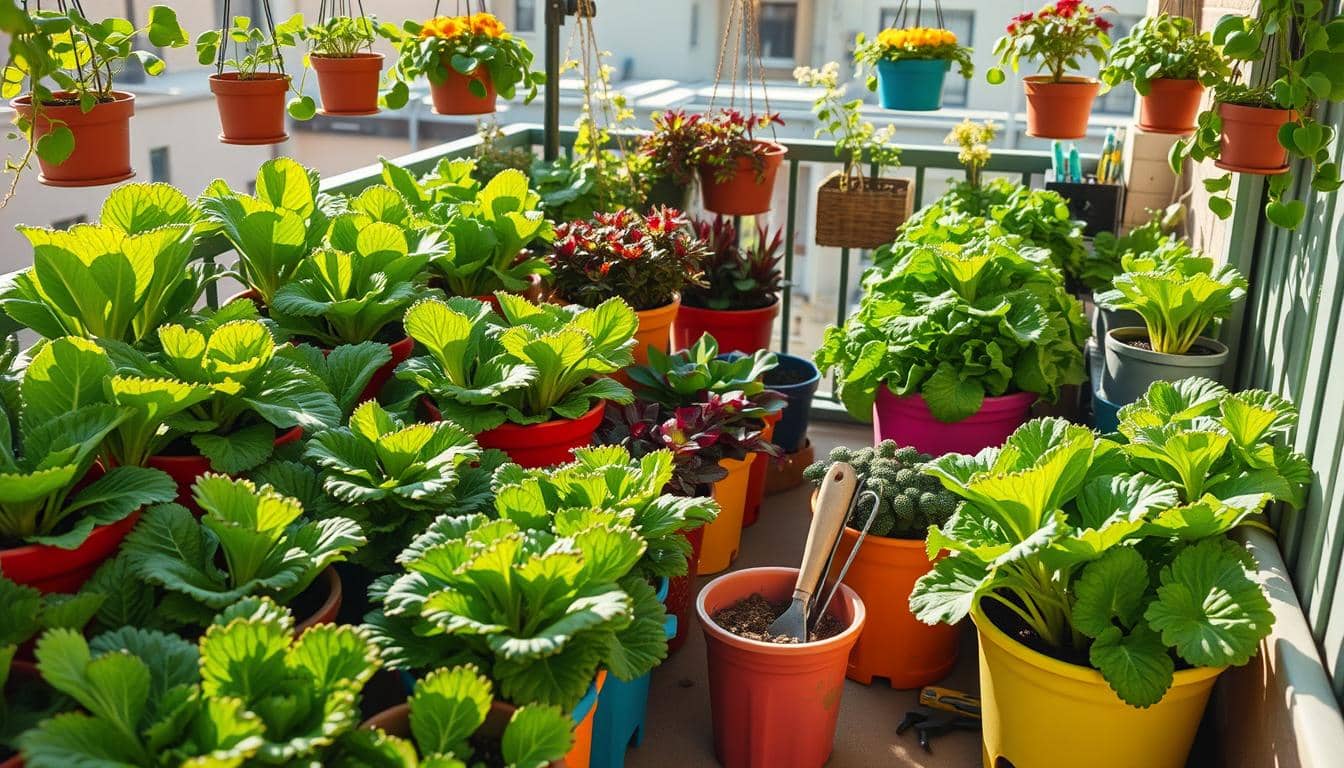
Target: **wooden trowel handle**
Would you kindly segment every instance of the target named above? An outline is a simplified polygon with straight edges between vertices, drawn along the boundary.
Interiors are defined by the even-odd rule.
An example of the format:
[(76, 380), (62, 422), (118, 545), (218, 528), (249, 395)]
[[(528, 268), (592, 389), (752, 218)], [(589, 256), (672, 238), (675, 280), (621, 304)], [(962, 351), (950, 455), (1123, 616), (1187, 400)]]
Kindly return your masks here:
[(800, 570), (793, 597), (797, 599), (809, 600), (823, 577), (822, 571), (845, 524), (851, 501), (857, 488), (857, 477), (854, 469), (848, 463), (838, 462), (830, 468), (819, 490), (806, 542)]

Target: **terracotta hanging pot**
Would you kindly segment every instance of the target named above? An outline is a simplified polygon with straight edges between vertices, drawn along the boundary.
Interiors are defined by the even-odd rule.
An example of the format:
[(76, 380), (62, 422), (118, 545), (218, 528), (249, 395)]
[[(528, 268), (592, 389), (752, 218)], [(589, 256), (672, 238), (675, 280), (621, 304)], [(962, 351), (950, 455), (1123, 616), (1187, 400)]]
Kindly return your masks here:
[(244, 80), (237, 72), (210, 75), (210, 88), (215, 95), (221, 122), (220, 142), (228, 144), (245, 145), (261, 145), (281, 143), (289, 138), (285, 128), (285, 104), (290, 82), (290, 76), (278, 73), (258, 73)]
[(1149, 94), (1141, 97), (1139, 125), (1144, 131), (1168, 134), (1188, 134), (1194, 131), (1201, 100), (1205, 89), (1198, 80), (1158, 78), (1149, 82)]
[(378, 90), (384, 56), (378, 53), (363, 52), (347, 57), (338, 57), (311, 55), (309, 59), (317, 77), (322, 106), (321, 113), (332, 116), (364, 116), (378, 113)]
[[(131, 178), (134, 174), (130, 160), (130, 137), (129, 122), (134, 113), (135, 95), (113, 90), (113, 101), (97, 104), (86, 114), (77, 103), (44, 105), (39, 109), (33, 132), (35, 142), (50, 132), (53, 126), (65, 125), (74, 135), (74, 149), (68, 158), (60, 164), (49, 163), (38, 157), (41, 173), (38, 178), (41, 184), (59, 187), (81, 187), (111, 184)], [(34, 114), (30, 96), (20, 96), (9, 103), (17, 114), (31, 120)], [(70, 100), (73, 96), (70, 92), (60, 91), (53, 94), (55, 101)]]
[(1276, 175), (1286, 172), (1289, 167), (1287, 150), (1278, 142), (1279, 130), (1289, 122), (1296, 120), (1296, 113), (1291, 110), (1220, 103), (1217, 108), (1222, 124), (1219, 158), (1215, 162), (1215, 166), (1229, 171), (1261, 175)]
[(733, 175), (725, 181), (717, 181), (715, 168), (703, 165), (699, 170), (704, 208), (708, 211), (724, 215), (740, 216), (761, 214), (770, 211), (776, 175), (788, 149), (775, 142), (757, 141), (757, 146), (764, 148), (760, 155), (765, 163), (759, 175), (755, 164), (751, 158), (741, 157), (737, 159)]
[(1067, 76), (1060, 82), (1052, 82), (1048, 76), (1030, 76), (1023, 80), (1027, 104), (1027, 134), (1034, 137), (1053, 139), (1080, 139), (1086, 136), (1093, 103), (1099, 91), (1100, 83), (1094, 78)]
[[(434, 112), (442, 115), (476, 115), (494, 113), (496, 109), (496, 93), (489, 71), (484, 67), (479, 67), (469, 75), (465, 75), (453, 69), (445, 56), (442, 65), (446, 72), (446, 76), (442, 82), (429, 81)], [(470, 85), (473, 81), (479, 82), (486, 90), (483, 96), (472, 92)]]

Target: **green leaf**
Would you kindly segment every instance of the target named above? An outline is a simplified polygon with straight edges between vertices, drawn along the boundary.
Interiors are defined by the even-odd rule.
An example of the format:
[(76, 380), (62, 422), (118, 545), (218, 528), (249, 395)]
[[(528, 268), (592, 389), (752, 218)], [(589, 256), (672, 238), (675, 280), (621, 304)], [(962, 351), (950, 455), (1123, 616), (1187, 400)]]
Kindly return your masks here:
[(969, 615), (972, 607), (986, 583), (989, 575), (987, 565), (968, 555), (958, 555), (937, 560), (932, 570), (917, 580), (910, 596), (910, 607), (916, 617), (927, 624), (956, 623)]
[(1265, 208), (1266, 217), (1277, 226), (1290, 230), (1295, 229), (1301, 224), (1305, 217), (1306, 211), (1305, 203), (1300, 200), (1275, 200), (1268, 203)]
[(231, 435), (198, 434), (191, 437), (192, 444), (210, 462), (211, 470), (232, 474), (244, 472), (262, 464), (272, 455), (275, 429), (268, 424), (260, 424), (235, 431)]
[(39, 669), (47, 683), (57, 690), (71, 697), (96, 717), (113, 725), (124, 743), (135, 739), (146, 704), (151, 682), (149, 670), (140, 659), (127, 653), (110, 653), (93, 659), (86, 641), (74, 630), (55, 629), (46, 633), (38, 643), (35, 652)]
[(983, 402), (984, 390), (979, 382), (962, 379), (952, 365), (945, 363), (940, 365), (927, 380), (923, 388), (922, 393), (931, 413), (938, 419), (945, 422), (953, 422), (960, 421), (978, 412)]
[(1140, 623), (1127, 633), (1114, 626), (1107, 627), (1098, 636), (1089, 649), (1089, 660), (1101, 673), (1119, 697), (1131, 706), (1145, 708), (1160, 701), (1172, 684), (1174, 673), (1174, 664), (1162, 639), (1144, 623)]
[(521, 707), (515, 712), (504, 732), (501, 743), (502, 756), (508, 765), (520, 768), (539, 768), (561, 759), (569, 752), (573, 743), (572, 722), (568, 716), (557, 707), (533, 704)]
[(420, 751), (425, 755), (446, 754), (467, 755), (469, 748), (468, 739), (484, 723), (492, 701), (492, 684), (475, 666), (467, 666), (436, 670), (418, 681), (409, 702), (411, 732)]
[(316, 116), (317, 110), (316, 102), (312, 97), (304, 95), (291, 97), (287, 104), (287, 111), (290, 117), (299, 121), (307, 121), (312, 119)]
[(54, 125), (37, 140), (36, 151), (40, 159), (47, 164), (56, 165), (62, 164), (69, 159), (75, 148), (75, 138), (73, 132), (67, 127), (63, 125)]
[(1098, 638), (1114, 627), (1117, 620), (1126, 628), (1134, 627), (1141, 616), (1149, 586), (1147, 563), (1135, 549), (1123, 546), (1112, 549), (1086, 567), (1074, 587), (1075, 597), (1072, 614), (1073, 626), (1090, 637)]

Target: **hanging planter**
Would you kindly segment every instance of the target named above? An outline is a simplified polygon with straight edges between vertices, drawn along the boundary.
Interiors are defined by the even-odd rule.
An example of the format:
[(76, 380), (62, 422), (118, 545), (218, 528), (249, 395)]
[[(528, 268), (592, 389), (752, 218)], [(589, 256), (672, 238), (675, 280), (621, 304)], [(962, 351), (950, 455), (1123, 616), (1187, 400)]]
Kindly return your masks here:
[(1173, 134), (1189, 134), (1195, 130), (1195, 120), (1200, 110), (1200, 105), (1205, 89), (1197, 79), (1171, 79), (1159, 78), (1149, 82), (1149, 93), (1141, 95), (1139, 125), (1145, 132)]
[[(384, 56), (371, 50), (376, 35), (387, 36), (370, 17), (363, 14), (362, 1), (356, 5), (349, 0), (320, 0), (318, 23), (304, 29), (300, 35), (310, 43), (305, 62), (316, 73), (321, 103), (320, 114), (331, 116), (365, 116), (378, 113), (379, 86)], [(304, 112), (316, 107), (308, 97), (301, 96)]]
[[(781, 145), (768, 141), (746, 140), (749, 144), (738, 154), (727, 160), (700, 163), (699, 172), (704, 208), (710, 212), (732, 216), (758, 215), (771, 210), (776, 174), (788, 150)], [(729, 120), (736, 114), (731, 113)]]
[(941, 109), (946, 76), (955, 62), (962, 77), (969, 79), (973, 70), (970, 48), (960, 45), (956, 35), (945, 27), (940, 1), (934, 0), (932, 12), (936, 27), (923, 27), (923, 1), (919, 0), (912, 11), (907, 0), (903, 0), (896, 14), (894, 27), (883, 30), (870, 42), (861, 34), (856, 38), (854, 57), (856, 66), (871, 72), (867, 80), (868, 90), (878, 92), (880, 105), (886, 109), (909, 111), (933, 111)]
[(1069, 76), (1057, 81), (1051, 79), (1047, 76), (1029, 76), (1023, 80), (1027, 106), (1027, 134), (1034, 137), (1056, 139), (1085, 139), (1093, 103), (1100, 90), (1100, 83), (1093, 78)]
[(276, 73), (259, 73), (251, 77), (245, 77), (239, 73), (223, 73), (210, 76), (210, 89), (215, 95), (221, 122), (221, 131), (219, 139), (222, 143), (240, 145), (260, 145), (281, 143), (289, 139), (285, 128), (285, 103), (290, 81), (287, 75)]
[(1224, 170), (1259, 175), (1277, 175), (1286, 173), (1289, 169), (1288, 151), (1279, 141), (1279, 135), (1284, 126), (1297, 120), (1296, 112), (1275, 107), (1220, 103), (1216, 108), (1222, 124), (1219, 141), (1219, 153), (1214, 165)]
[(817, 191), (816, 244), (829, 247), (871, 249), (891, 242), (912, 211), (913, 201), (910, 181), (905, 179), (866, 179), (846, 176), (844, 172), (836, 171), (823, 182)]
[[(292, 79), (285, 73), (282, 48), (296, 46), (304, 33), (301, 17), (297, 15), (279, 27), (275, 26), (269, 0), (262, 1), (265, 30), (253, 27), (250, 19), (244, 16), (230, 17), (228, 1), (223, 4), (223, 19), (220, 29), (203, 32), (196, 41), (197, 56), (201, 62), (216, 61), (216, 72), (208, 78), (220, 116), (222, 143), (238, 145), (264, 145), (280, 143), (288, 139), (285, 122), (287, 97)], [(310, 119), (314, 110), (311, 99), (299, 92), (290, 110), (296, 119)], [(228, 59), (230, 41), (236, 58)]]
[(1205, 87), (1215, 84), (1229, 75), (1229, 67), (1220, 50), (1207, 34), (1201, 34), (1195, 22), (1188, 16), (1195, 9), (1184, 7), (1184, 3), (1175, 8), (1176, 16), (1165, 13), (1144, 17), (1110, 50), (1109, 63), (1098, 75), (1107, 86), (1114, 87), (1131, 81), (1140, 98), (1139, 127), (1149, 133), (1188, 134), (1194, 131)]
[[(132, 177), (129, 122), (134, 113), (134, 95), (113, 89), (115, 75), (133, 59), (151, 77), (164, 72), (164, 62), (155, 54), (132, 47), (146, 37), (154, 48), (178, 48), (187, 44), (188, 39), (171, 8), (151, 6), (145, 26), (137, 28), (130, 20), (112, 17), (92, 22), (78, 0), (54, 0), (54, 9), (43, 10), (39, 2), (31, 12), (26, 1), (11, 11), (28, 17), (8, 45), (10, 54), (5, 63), (7, 93), (23, 93), (9, 102), (16, 114), (15, 125), (28, 144), (28, 152), (10, 165), (17, 175), (35, 156), (41, 169), (38, 182), (53, 187), (83, 187), (113, 184)], [(62, 90), (52, 91), (45, 83), (60, 82)]]

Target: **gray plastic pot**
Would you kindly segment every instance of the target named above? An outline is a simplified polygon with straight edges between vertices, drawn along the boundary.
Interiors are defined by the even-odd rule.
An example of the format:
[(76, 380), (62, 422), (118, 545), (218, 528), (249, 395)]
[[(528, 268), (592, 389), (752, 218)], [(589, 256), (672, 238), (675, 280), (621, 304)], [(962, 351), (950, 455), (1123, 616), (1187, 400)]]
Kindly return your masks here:
[(1220, 382), (1223, 365), (1228, 355), (1228, 348), (1220, 342), (1204, 337), (1197, 339), (1195, 346), (1204, 350), (1205, 354), (1172, 355), (1131, 346), (1127, 341), (1148, 339), (1148, 330), (1142, 327), (1111, 328), (1105, 339), (1105, 364), (1101, 392), (1105, 399), (1118, 406), (1129, 404), (1140, 398), (1154, 381), (1174, 381), (1201, 376)]
[[(1132, 310), (1108, 310), (1095, 303), (1096, 310), (1093, 320), (1093, 335), (1099, 340), (1106, 338), (1107, 333), (1112, 329), (1120, 328), (1139, 327), (1145, 325), (1139, 313)], [(1094, 304), (1096, 295), (1094, 292), (1093, 297)]]

